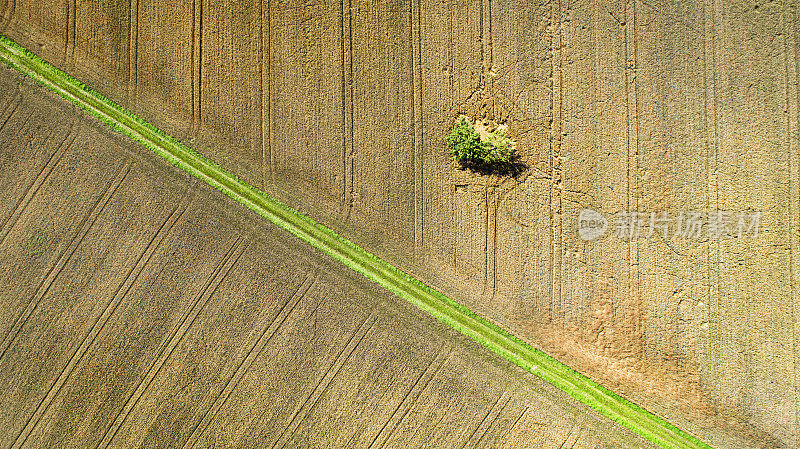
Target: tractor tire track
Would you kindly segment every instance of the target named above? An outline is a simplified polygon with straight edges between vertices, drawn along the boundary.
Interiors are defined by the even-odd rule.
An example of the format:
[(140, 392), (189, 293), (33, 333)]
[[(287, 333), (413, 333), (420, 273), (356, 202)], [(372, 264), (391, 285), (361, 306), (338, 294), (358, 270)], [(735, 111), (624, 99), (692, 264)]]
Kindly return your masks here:
[(127, 296), (131, 288), (149, 262), (152, 256), (158, 249), (165, 237), (179, 220), (185, 210), (185, 207), (175, 209), (159, 228), (136, 260), (104, 310), (87, 333), (81, 340), (81, 344), (76, 350), (31, 417), (23, 430), (12, 445), (12, 449), (18, 449), (23, 447), (29, 436), (36, 428), (41, 419), (46, 413), (49, 407), (75, 369), (80, 363), (88, 350), (93, 344), (119, 305)]
[(250, 347), (234, 373), (228, 380), (220, 393), (206, 411), (198, 424), (192, 431), (183, 448), (188, 449), (194, 448), (208, 427), (214, 420), (219, 412), (223, 408), (241, 380), (281, 326), (296, 307), (307, 295), (316, 282), (317, 273), (310, 273), (289, 300), (283, 305), (274, 319), (260, 330), (259, 337)]
[(151, 384), (171, 356), (174, 350), (182, 340), (197, 317), (241, 256), (249, 242), (241, 243), (245, 240), (239, 237), (231, 246), (204, 283), (203, 287), (191, 305), (185, 312), (166, 340), (160, 346), (152, 363), (109, 427), (105, 431), (103, 436), (96, 448), (107, 448)]
[(12, 345), (40, 302), (48, 292), (60, 274), (91, 228), (129, 172), (130, 166), (126, 163), (121, 168), (114, 179), (107, 185), (103, 193), (95, 203), (89, 214), (85, 216), (64, 252), (42, 281), (35, 295), (28, 303), (24, 311), (15, 321), (0, 346), (0, 362), (11, 345)]

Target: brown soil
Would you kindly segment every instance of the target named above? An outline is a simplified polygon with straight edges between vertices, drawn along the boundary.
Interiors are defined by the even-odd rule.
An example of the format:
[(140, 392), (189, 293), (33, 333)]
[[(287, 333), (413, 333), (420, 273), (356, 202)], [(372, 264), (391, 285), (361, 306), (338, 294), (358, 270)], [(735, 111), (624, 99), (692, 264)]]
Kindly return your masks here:
[[(564, 355), (564, 361), (588, 373), (603, 365), (623, 367), (632, 384), (606, 377), (607, 385), (648, 396), (641, 400), (693, 426), (718, 447), (741, 447), (740, 438), (763, 434), (776, 444), (800, 449), (800, 298), (797, 283), (800, 266), (800, 179), (797, 5), (791, 2), (606, 2), (419, 1), (402, 3), (349, 1), (290, 5), (279, 2), (184, 2), (165, 9), (162, 1), (140, 0), (131, 3), (0, 0), (0, 30), (158, 126), (188, 142), (233, 171), (532, 342)], [(610, 235), (588, 243), (577, 238), (577, 216), (583, 207), (598, 210), (611, 219), (617, 212), (764, 211), (760, 237), (706, 242), (675, 238), (623, 242)], [(448, 158), (444, 138), (459, 113), (507, 123), (527, 171), (516, 177), (461, 170)], [(746, 425), (747, 431), (705, 425), (705, 416), (730, 416)], [(595, 348), (609, 363), (578, 356), (572, 348)], [(546, 334), (531, 322), (548, 323)]]
[(271, 445), (295, 447), (491, 447), (652, 447), (646, 442), (531, 375), (510, 364), (245, 209), (207, 185), (198, 182), (148, 151), (3, 66), (0, 70), (0, 159), (8, 169), (0, 170), (0, 284), (0, 416), (0, 447), (267, 447)]

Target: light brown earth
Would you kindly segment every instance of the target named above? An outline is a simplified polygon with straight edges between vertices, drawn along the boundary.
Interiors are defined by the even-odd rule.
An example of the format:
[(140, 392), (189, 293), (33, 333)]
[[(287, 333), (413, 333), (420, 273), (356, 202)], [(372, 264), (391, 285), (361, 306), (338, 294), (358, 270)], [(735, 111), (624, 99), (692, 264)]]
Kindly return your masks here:
[(0, 69), (0, 286), (0, 446), (4, 448), (257, 447), (653, 447), (647, 442), (532, 375), (507, 362), (198, 181), (3, 65)]
[[(7, 0), (0, 2), (0, 31), (261, 187), (594, 378), (721, 447), (800, 447), (800, 296), (798, 292), (800, 204), (798, 5), (797, 1), (592, 1), (518, 2), (499, 0), (380, 2), (182, 1), (166, 7), (159, 1)], [(609, 236), (588, 243), (576, 235), (577, 212), (588, 206), (612, 217), (618, 212), (763, 211), (762, 227), (758, 238), (713, 241), (651, 238), (625, 242)], [(460, 171), (448, 158), (443, 138), (461, 113), (506, 121), (529, 170), (515, 180)]]

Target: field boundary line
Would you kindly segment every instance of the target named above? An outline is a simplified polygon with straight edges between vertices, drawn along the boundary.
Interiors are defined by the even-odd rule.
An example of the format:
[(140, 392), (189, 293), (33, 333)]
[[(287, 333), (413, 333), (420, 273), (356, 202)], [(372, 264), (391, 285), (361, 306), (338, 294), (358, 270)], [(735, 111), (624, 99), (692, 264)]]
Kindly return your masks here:
[(0, 59), (86, 111), (119, 132), (135, 140), (176, 166), (224, 193), (254, 212), (414, 305), (502, 357), (555, 386), (605, 416), (663, 448), (697, 448), (710, 449), (709, 445), (632, 402), (625, 399), (514, 336), (508, 332), (385, 261), (364, 250), (331, 230), (243, 181), (217, 164), (79, 82), (4, 36), (0, 34)]

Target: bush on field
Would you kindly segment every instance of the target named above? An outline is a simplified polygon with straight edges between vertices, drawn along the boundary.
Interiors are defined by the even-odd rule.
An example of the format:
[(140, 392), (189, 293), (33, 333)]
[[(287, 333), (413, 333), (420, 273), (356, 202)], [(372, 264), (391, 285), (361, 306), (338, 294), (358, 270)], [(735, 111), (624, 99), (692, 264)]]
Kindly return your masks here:
[(447, 141), (450, 153), (455, 160), (463, 163), (480, 164), (487, 164), (506, 163), (510, 162), (514, 154), (515, 143), (508, 135), (504, 127), (499, 127), (489, 132), (482, 128), (480, 133), (475, 126), (466, 116), (462, 116), (447, 137)]

